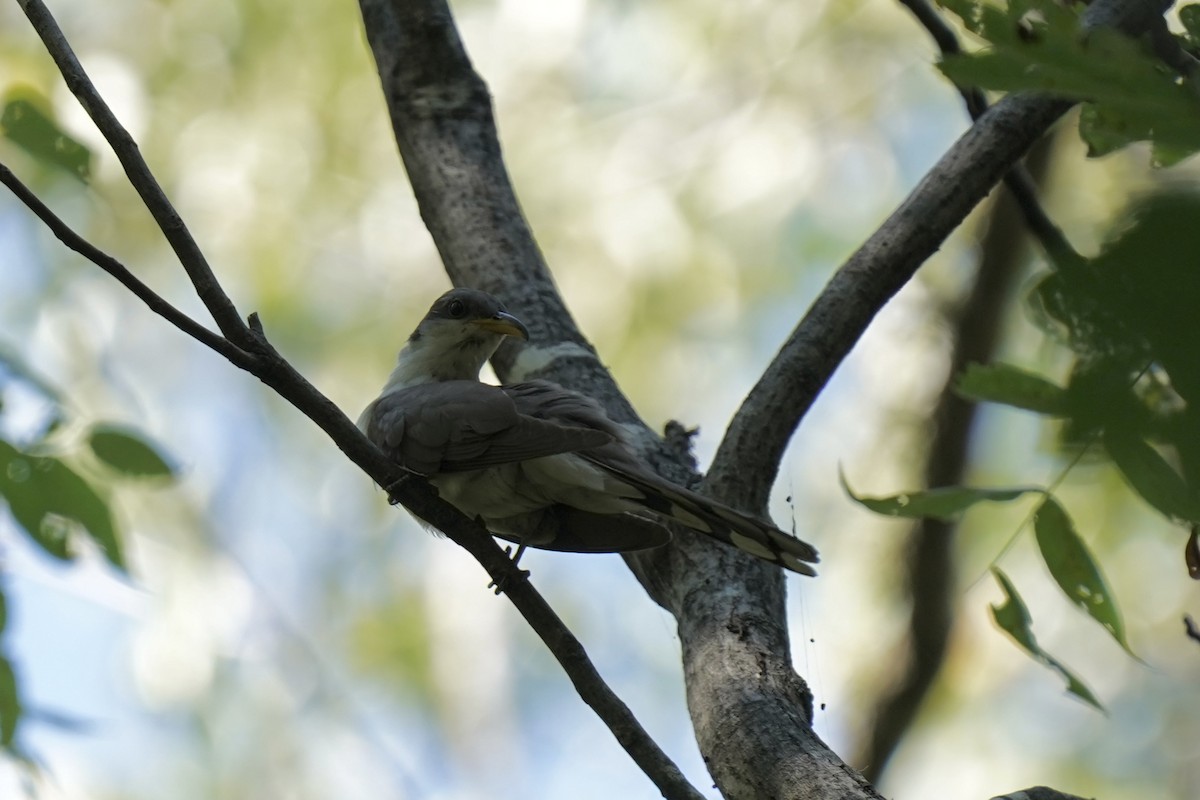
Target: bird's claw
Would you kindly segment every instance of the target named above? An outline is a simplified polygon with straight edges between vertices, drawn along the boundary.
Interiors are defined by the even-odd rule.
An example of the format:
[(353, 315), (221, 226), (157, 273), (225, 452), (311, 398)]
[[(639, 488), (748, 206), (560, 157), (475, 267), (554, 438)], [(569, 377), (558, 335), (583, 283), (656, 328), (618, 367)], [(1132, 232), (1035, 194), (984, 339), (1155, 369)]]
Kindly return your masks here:
[[(512, 575), (504, 575), (497, 580), (493, 580), (488, 584), (487, 588), (494, 588), (496, 596), (498, 596), (509, 589), (511, 585)], [(513, 567), (516, 567), (526, 548), (524, 544), (519, 544), (515, 554), (513, 556), (511, 546), (506, 546), (504, 551), (506, 556), (511, 556), (511, 563)], [(530, 575), (530, 570), (518, 569), (516, 573), (519, 580), (527, 580)]]

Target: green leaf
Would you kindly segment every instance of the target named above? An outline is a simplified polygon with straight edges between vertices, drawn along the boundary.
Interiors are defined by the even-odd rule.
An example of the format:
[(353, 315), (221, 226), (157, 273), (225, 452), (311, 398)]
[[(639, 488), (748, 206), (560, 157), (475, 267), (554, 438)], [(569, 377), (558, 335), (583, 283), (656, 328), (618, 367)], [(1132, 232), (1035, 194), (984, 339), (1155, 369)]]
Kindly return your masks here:
[(1103, 441), (1106, 449), (1127, 482), (1147, 503), (1175, 522), (1200, 524), (1200, 498), (1158, 451), (1145, 441), (1126, 432), (1110, 428), (1105, 430)]
[(90, 176), (92, 154), (88, 148), (64, 132), (54, 120), (45, 100), (37, 91), (27, 87), (17, 87), (6, 93), (3, 110), (0, 114), (0, 129), (6, 137), (41, 162), (64, 170), (86, 184)]
[(955, 389), (960, 395), (975, 400), (999, 403), (1048, 415), (1065, 415), (1067, 408), (1067, 393), (1065, 389), (1041, 377), (1008, 364), (983, 365), (973, 363), (968, 365), (956, 382)]
[(5, 498), (14, 517), (36, 543), (51, 555), (64, 560), (74, 558), (69, 545), (73, 526), (81, 527), (100, 547), (109, 561), (123, 572), (126, 568), (122, 551), (108, 505), (87, 482), (58, 459), (22, 453), (6, 442), (0, 441), (0, 495)]
[(1066, 680), (1068, 691), (1098, 710), (1103, 711), (1103, 707), (1089, 688), (1064, 665), (1040, 647), (1031, 628), (1031, 617), (1027, 608), (1014, 586), (1008, 578), (999, 568), (993, 567), (992, 572), (1007, 597), (1002, 606), (990, 605), (993, 619), (1000, 628), (1010, 635), (1019, 646), (1041, 663), (1057, 672)]
[(172, 477), (174, 471), (157, 449), (134, 431), (128, 428), (111, 425), (96, 425), (90, 432), (88, 443), (92, 451), (103, 463), (126, 476), (135, 477)]
[(1112, 30), (1100, 29), (1081, 36), (1075, 10), (1055, 0), (1013, 0), (1005, 10), (988, 3), (954, 2), (945, 4), (961, 17), (968, 28), (992, 45), (982, 52), (945, 57), (938, 67), (957, 84), (995, 91), (1044, 91), (1093, 105), (1096, 110), (1081, 132), (1096, 156), (1129, 142), (1147, 140), (1164, 146), (1173, 159), (1200, 149), (1200, 103), (1191, 88), (1178, 82), (1176, 76), (1134, 41)]
[(1075, 530), (1072, 521), (1057, 501), (1048, 495), (1037, 510), (1034, 521), (1035, 537), (1044, 561), (1055, 581), (1066, 596), (1108, 631), (1112, 636), (1130, 655), (1134, 655), (1127, 640), (1122, 618), (1114, 597), (1098, 565)]
[(870, 510), (883, 515), (912, 519), (929, 517), (941, 519), (951, 518), (978, 503), (986, 501), (997, 502), (1006, 502), (1014, 500), (1028, 493), (1042, 493), (1042, 489), (1034, 487), (1023, 487), (1003, 489), (992, 489), (961, 487), (947, 487), (875, 498), (857, 495), (848, 484), (843, 473), (838, 474), (843, 489), (851, 499)]

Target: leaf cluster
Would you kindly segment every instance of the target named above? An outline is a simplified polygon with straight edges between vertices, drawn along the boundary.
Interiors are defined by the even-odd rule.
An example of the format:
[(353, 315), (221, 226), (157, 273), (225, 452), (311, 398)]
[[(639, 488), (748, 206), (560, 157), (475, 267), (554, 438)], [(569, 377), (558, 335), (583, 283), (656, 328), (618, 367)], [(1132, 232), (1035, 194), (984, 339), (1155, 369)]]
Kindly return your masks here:
[[(0, 514), (5, 510), (17, 528), (41, 552), (59, 562), (72, 562), (79, 554), (81, 541), (90, 541), (121, 574), (128, 572), (123, 543), (109, 500), (102, 487), (113, 479), (168, 479), (176, 472), (156, 446), (130, 427), (94, 423), (80, 436), (68, 437), (69, 422), (63, 401), (57, 390), (14, 355), (0, 351), (0, 423), (5, 422), (5, 397), (19, 385), (37, 394), (47, 405), (46, 422), (33, 434), (20, 441), (0, 427)], [(16, 669), (4, 640), (8, 617), (8, 599), (0, 581), (0, 747), (10, 755), (29, 762), (18, 741), (19, 723), (25, 713)]]
[(1085, 5), (1048, 0), (1011, 0), (1003, 5), (982, 0), (941, 0), (941, 5), (959, 17), (966, 29), (987, 44), (978, 52), (947, 55), (938, 67), (958, 85), (1002, 92), (1043, 91), (1083, 102), (1078, 129), (1092, 157), (1102, 156), (1139, 141), (1151, 142), (1154, 164), (1167, 167), (1200, 150), (1200, 93), (1191, 79), (1164, 62), (1161, 51), (1165, 47), (1185, 63), (1200, 47), (1200, 5), (1185, 6), (1179, 14), (1187, 30), (1178, 36), (1163, 29), (1139, 42), (1110, 29), (1098, 29), (1081, 36), (1078, 17)]

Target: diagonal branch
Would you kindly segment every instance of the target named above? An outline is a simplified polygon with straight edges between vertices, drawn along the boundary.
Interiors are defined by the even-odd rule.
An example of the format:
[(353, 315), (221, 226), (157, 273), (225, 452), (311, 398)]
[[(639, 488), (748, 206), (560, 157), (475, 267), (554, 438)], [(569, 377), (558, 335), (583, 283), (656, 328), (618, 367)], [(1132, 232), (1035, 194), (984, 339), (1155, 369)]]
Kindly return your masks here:
[(248, 368), (253, 357), (218, 334), (200, 324), (161, 297), (135, 276), (118, 260), (96, 247), (73, 230), (50, 209), (4, 164), (0, 164), (0, 181), (24, 204), (31, 210), (64, 245), (100, 267), (146, 304), (148, 308), (185, 333), (242, 368)]
[[(900, 206), (837, 271), (794, 330), (734, 416), (706, 480), (721, 500), (752, 509), (763, 509), (787, 442), (824, 386), (877, 313), (1045, 131), (1075, 103), (1048, 95), (1029, 93), (1008, 96), (983, 114), (937, 163)], [(1164, 0), (1094, 0), (1082, 17), (1083, 31), (1107, 25), (1127, 32), (1142, 30), (1170, 4)]]
[[(1031, 233), (1036, 237), (1052, 261), (1067, 259), (1077, 260), (1079, 256), (1066, 239), (1060, 228), (1054, 223), (1040, 204), (1035, 183), (1022, 165), (1016, 164), (1004, 177), (1004, 182), (1015, 200)], [(956, 55), (963, 51), (954, 30), (927, 0), (900, 0), (926, 29), (944, 56)], [(977, 88), (958, 87), (971, 119), (977, 121), (989, 108), (984, 92)]]
[(115, 116), (89, 78), (55, 19), (41, 0), (17, 0), (56, 64), (67, 85), (113, 149), (131, 182), (184, 267), (200, 299), (208, 309), (222, 334), (235, 345), (246, 347), (253, 343), (253, 339), (233, 304), (219, 285), (201, 250), (149, 168), (132, 137)]
[(427, 482), (413, 479), (368, 441), (343, 413), (290, 365), (265, 339), (257, 315), (251, 315), (250, 328), (256, 335), (256, 354), (253, 358), (174, 308), (128, 272), (120, 263), (68, 228), (0, 164), (0, 179), (68, 246), (116, 277), (152, 310), (172, 324), (228, 358), (231, 362), (256, 376), (323, 429), (337, 446), (379, 485), (395, 487), (393, 493), (406, 508), (441, 531), (476, 558), (563, 667), (581, 697), (606, 724), (623, 747), (666, 797), (681, 800), (701, 800), (701, 796), (644, 730), (626, 705), (613, 693), (596, 670), (583, 646), (486, 531), (440, 498)]
[[(0, 178), (67, 246), (85, 256), (118, 280), (154, 311), (184, 332), (228, 358), (235, 365), (252, 373), (317, 424), (354, 463), (381, 485), (394, 487), (392, 494), (414, 514), (433, 525), (474, 556), (555, 656), (582, 698), (606, 724), (620, 744), (663, 794), (672, 800), (703, 800), (696, 791), (599, 675), (584, 648), (486, 530), (443, 501), (426, 481), (412, 479), (368, 441), (341, 411), (281, 356), (266, 338), (256, 314), (250, 316), (247, 327), (211, 271), (198, 246), (138, 152), (136, 145), (91, 84), (58, 26), (40, 0), (19, 0), (69, 85), (117, 153), (129, 177), (179, 257), (199, 295), (229, 339), (218, 336), (170, 305), (116, 260), (80, 236), (55, 215), (6, 168), (0, 165)], [(230, 342), (230, 338), (246, 345), (246, 350)]]

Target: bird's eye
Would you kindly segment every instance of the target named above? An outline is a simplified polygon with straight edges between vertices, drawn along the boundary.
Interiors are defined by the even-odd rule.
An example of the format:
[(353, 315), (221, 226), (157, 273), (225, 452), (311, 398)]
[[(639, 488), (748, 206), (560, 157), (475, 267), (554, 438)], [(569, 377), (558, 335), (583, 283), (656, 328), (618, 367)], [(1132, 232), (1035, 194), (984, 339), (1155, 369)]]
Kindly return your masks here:
[(455, 299), (450, 302), (447, 307), (447, 311), (452, 318), (460, 318), (464, 316), (466, 309), (465, 304), (460, 300)]

